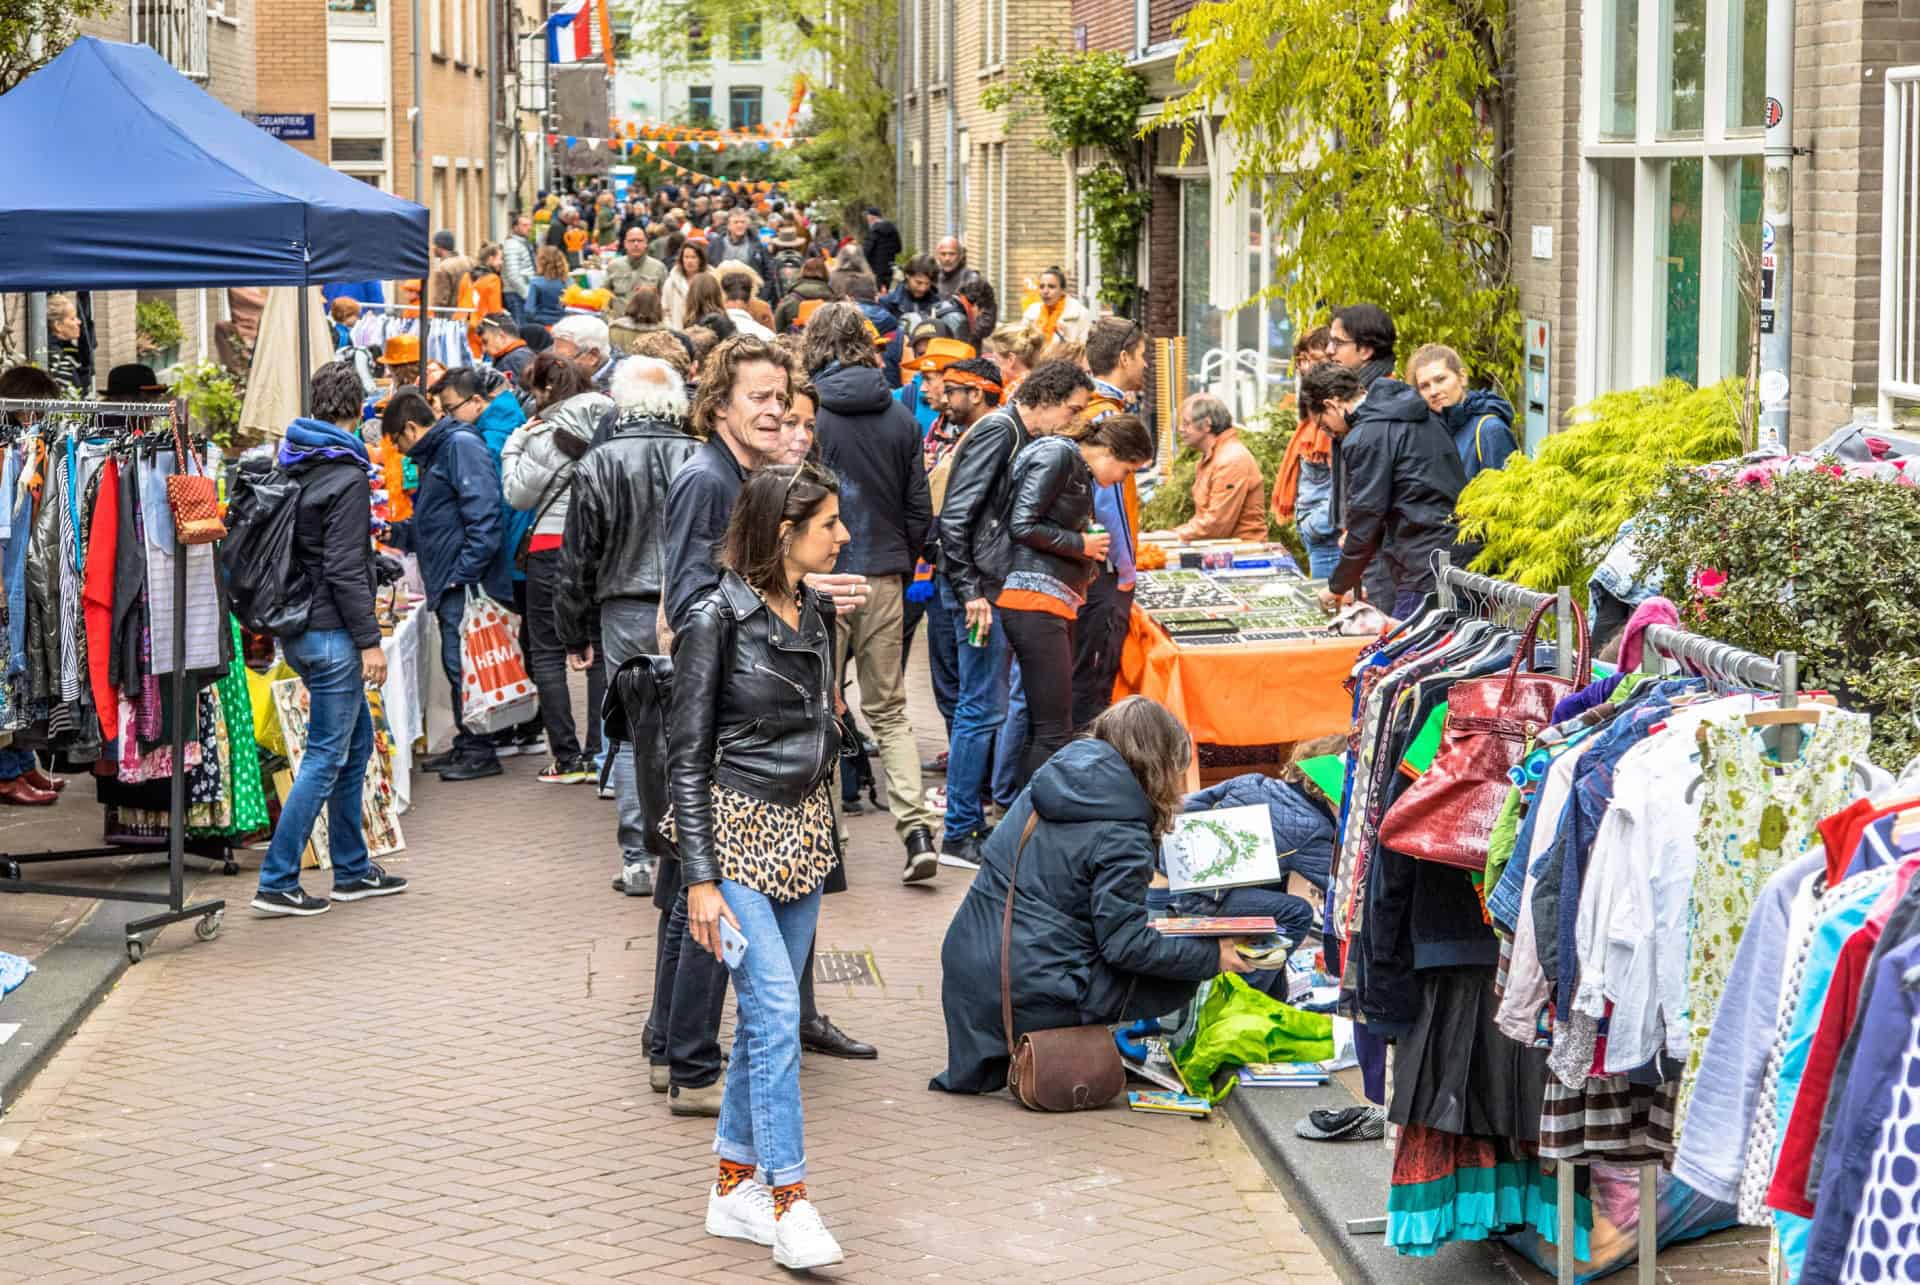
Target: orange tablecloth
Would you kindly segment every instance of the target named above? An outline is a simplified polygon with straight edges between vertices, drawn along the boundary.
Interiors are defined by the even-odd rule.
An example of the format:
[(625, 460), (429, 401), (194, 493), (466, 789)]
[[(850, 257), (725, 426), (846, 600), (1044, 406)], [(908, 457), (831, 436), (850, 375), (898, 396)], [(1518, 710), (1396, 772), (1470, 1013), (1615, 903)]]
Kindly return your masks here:
[(1351, 722), (1351, 698), (1342, 686), (1358, 654), (1372, 639), (1340, 638), (1294, 643), (1257, 643), (1181, 649), (1142, 610), (1134, 608), (1121, 660), (1116, 695), (1141, 694), (1162, 702), (1183, 722), (1196, 742), (1238, 746), (1288, 742), (1347, 732)]

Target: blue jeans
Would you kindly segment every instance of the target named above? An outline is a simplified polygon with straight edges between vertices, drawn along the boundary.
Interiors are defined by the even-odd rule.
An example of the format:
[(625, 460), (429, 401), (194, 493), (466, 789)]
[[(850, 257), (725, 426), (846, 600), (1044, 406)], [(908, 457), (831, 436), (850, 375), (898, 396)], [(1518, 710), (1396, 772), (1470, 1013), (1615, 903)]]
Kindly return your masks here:
[(739, 1000), (735, 1042), (727, 1070), (713, 1150), (723, 1161), (764, 1167), (769, 1185), (778, 1186), (803, 1181), (806, 1167), (799, 1076), (800, 978), (814, 938), (821, 894), (819, 888), (795, 901), (775, 901), (745, 885), (722, 878), (719, 887), (749, 945), (741, 965), (730, 974)]
[(959, 680), (958, 637), (945, 602), (937, 591), (926, 605), (930, 675), (937, 707), (940, 711), (950, 736), (959, 696)]
[(959, 660), (960, 692), (954, 715), (947, 775), (946, 843), (957, 843), (984, 828), (985, 822), (981, 801), (992, 766), (994, 736), (1007, 710), (1011, 649), (997, 617), (983, 645), (975, 648), (965, 640), (964, 606), (944, 579), (938, 590), (954, 629)]
[(1003, 809), (1011, 805), (1018, 793), (1021, 782), (1021, 767), (1029, 732), (1028, 706), (1019, 663), (1016, 658), (1010, 665), (1009, 692), (1005, 718), (995, 738), (993, 767), (991, 775), (991, 793), (995, 803)]
[(373, 728), (364, 688), (359, 652), (346, 630), (321, 629), (283, 640), (282, 648), (288, 662), (306, 684), (311, 699), (305, 752), (262, 864), (258, 885), (261, 892), (289, 892), (298, 886), (301, 855), (323, 806), (327, 811), (333, 881), (337, 887), (366, 877), (369, 864), (363, 825), (363, 786), (373, 746)]
[(1316, 579), (1328, 579), (1337, 567), (1341, 556), (1340, 542), (1337, 535), (1321, 540), (1302, 537), (1308, 554), (1310, 577)]
[(502, 301), (505, 308), (517, 325), (523, 322), (525, 308), (525, 300), (522, 294), (502, 290)]
[(0, 782), (12, 781), (35, 769), (37, 765), (36, 755), (31, 751), (10, 747), (0, 748)]

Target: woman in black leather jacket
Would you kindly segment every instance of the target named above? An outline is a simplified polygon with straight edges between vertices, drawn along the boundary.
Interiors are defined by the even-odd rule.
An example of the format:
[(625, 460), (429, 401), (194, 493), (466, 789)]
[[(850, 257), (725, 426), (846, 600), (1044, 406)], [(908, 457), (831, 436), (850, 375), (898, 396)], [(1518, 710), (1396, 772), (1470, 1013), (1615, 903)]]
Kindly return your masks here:
[[(804, 575), (830, 572), (846, 540), (835, 476), (815, 463), (763, 467), (747, 479), (733, 510), (721, 554), (722, 582), (694, 605), (673, 640), (674, 688), (667, 761), (674, 829), (688, 900), (688, 933), (695, 943), (727, 962), (738, 995), (739, 1017), (717, 1125), (718, 1179), (709, 1192), (706, 1228), (710, 1234), (770, 1245), (778, 1265), (801, 1270), (843, 1261), (841, 1251), (806, 1195), (799, 1087), (800, 1015), (798, 981), (813, 940), (822, 886), (839, 859), (828, 787), (839, 747), (833, 684), (834, 604), (803, 583)], [(756, 1166), (767, 1170), (767, 1186), (755, 1181)]]
[(994, 604), (1018, 662), (1029, 711), (1028, 737), (1015, 786), (1023, 790), (1035, 771), (1072, 737), (1073, 631), (1086, 588), (1107, 556), (1110, 537), (1105, 531), (1089, 533), (1094, 485), (1112, 486), (1153, 459), (1152, 436), (1138, 416), (1108, 410), (1083, 416), (1056, 436), (1037, 438), (1021, 450), (1013, 463), (1008, 529), (1013, 545), (1010, 573)]

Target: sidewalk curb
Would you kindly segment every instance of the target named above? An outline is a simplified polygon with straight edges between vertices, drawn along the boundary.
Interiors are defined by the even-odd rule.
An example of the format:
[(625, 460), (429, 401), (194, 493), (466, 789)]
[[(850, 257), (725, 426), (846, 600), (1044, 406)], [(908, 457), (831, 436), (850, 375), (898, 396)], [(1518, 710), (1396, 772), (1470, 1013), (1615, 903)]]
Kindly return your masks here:
[(35, 963), (35, 972), (8, 999), (20, 998), (30, 987), (37, 992), (35, 1007), (0, 1008), (0, 1017), (21, 1027), (0, 1049), (0, 1120), (22, 1096), (35, 1078), (130, 968), (123, 940), (110, 944), (77, 941), (77, 933), (46, 951)]

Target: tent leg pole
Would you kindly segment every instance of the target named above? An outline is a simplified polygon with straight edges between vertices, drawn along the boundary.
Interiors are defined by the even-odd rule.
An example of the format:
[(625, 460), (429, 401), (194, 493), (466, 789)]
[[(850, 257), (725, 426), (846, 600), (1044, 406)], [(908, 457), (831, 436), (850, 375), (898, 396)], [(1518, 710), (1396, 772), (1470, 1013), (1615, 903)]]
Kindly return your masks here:
[(310, 352), (310, 301), (306, 285), (295, 287), (299, 301), (297, 309), (298, 317), (298, 376), (300, 413), (304, 418), (310, 414), (311, 381), (312, 367)]

